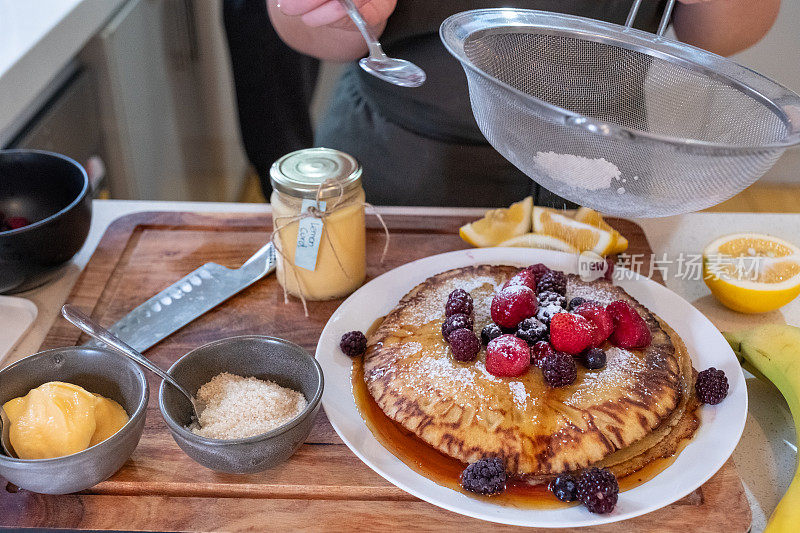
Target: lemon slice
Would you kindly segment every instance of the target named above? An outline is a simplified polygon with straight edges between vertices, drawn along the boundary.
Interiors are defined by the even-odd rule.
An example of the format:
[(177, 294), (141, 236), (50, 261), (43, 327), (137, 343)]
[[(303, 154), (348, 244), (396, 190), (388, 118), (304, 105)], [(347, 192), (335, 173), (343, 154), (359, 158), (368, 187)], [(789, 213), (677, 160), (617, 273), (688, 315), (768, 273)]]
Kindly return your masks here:
[(722, 236), (705, 247), (703, 254), (703, 270), (704, 280), (714, 296), (724, 305), (734, 310), (745, 313), (760, 313), (775, 310), (787, 304), (800, 294), (800, 248), (784, 240), (765, 234), (747, 233)]
[(486, 247), (495, 246), (512, 238), (529, 232), (531, 228), (531, 211), (533, 207), (533, 199), (529, 196), (519, 202), (513, 204), (508, 208), (494, 209), (487, 212), (483, 218), (461, 227), (458, 233), (463, 240), (476, 247)]
[(571, 253), (580, 253), (578, 249), (569, 243), (553, 236), (534, 233), (526, 233), (503, 242), (498, 246), (509, 247), (522, 247), (561, 251)]
[(614, 229), (605, 221), (600, 213), (588, 207), (580, 207), (575, 214), (575, 220), (587, 224), (597, 227), (604, 230), (612, 232), (615, 238), (615, 244), (610, 254), (616, 254), (621, 253), (627, 250), (629, 243), (627, 239)]
[(614, 249), (616, 238), (612, 232), (574, 219), (547, 208), (533, 207), (533, 224), (534, 232), (555, 237), (567, 242), (581, 251), (591, 251), (603, 256), (608, 255)]

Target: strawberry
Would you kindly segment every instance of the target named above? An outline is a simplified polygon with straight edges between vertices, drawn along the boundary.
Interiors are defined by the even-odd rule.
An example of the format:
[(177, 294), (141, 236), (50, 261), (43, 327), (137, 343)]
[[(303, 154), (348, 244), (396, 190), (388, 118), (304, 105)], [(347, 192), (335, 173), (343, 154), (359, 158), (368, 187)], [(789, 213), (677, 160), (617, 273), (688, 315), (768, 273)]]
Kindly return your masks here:
[(537, 341), (531, 349), (531, 363), (535, 366), (540, 367), (544, 359), (554, 354), (554, 350), (548, 341)]
[(580, 315), (569, 313), (559, 313), (552, 316), (550, 327), (550, 341), (554, 350), (564, 352), (571, 355), (578, 355), (592, 345), (593, 339), (595, 336), (595, 327), (592, 322)]
[(519, 376), (525, 373), (530, 366), (531, 360), (531, 351), (526, 342), (510, 334), (504, 334), (489, 342), (486, 349), (486, 362), (485, 364), (487, 371), (496, 376), (503, 376), (512, 377)]
[(21, 228), (26, 226), (30, 224), (30, 222), (27, 218), (23, 217), (8, 217), (5, 221), (6, 225), (12, 230)]
[(528, 269), (523, 269), (510, 279), (503, 285), (503, 288), (516, 285), (526, 286), (536, 292), (537, 279), (535, 274)]
[(524, 319), (535, 315), (537, 310), (538, 304), (536, 293), (527, 286), (517, 285), (513, 285), (504, 288), (495, 295), (491, 304), (491, 317), (494, 323), (505, 328), (514, 328)]
[(585, 302), (574, 309), (574, 313), (582, 316), (593, 323), (595, 330), (592, 342), (592, 346), (598, 346), (610, 336), (614, 329), (614, 324), (611, 317), (603, 306), (594, 302)]
[(646, 322), (637, 312), (637, 311), (626, 302), (619, 300), (607, 305), (606, 310), (610, 316), (614, 324), (614, 330), (609, 338), (610, 342), (616, 346), (623, 348), (643, 348), (650, 344), (652, 337), (650, 330)]

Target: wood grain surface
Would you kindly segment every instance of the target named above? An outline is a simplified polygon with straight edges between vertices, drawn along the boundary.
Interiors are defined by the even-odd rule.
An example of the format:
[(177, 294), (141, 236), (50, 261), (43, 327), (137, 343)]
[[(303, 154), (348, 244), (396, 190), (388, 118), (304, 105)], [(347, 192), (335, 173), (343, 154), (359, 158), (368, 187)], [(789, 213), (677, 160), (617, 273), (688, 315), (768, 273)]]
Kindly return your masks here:
[[(489, 531), (518, 529), (472, 519), (437, 508), (402, 491), (368, 468), (343, 444), (321, 410), (306, 444), (285, 464), (261, 473), (241, 476), (215, 473), (193, 462), (174, 443), (157, 409), (158, 380), (149, 375), (151, 391), (145, 430), (140, 443), (130, 460), (113, 477), (82, 493), (65, 496), (37, 495), (0, 481), (0, 527), (32, 527), (134, 530), (312, 531), (447, 530), (474, 527)], [(109, 326), (146, 299), (208, 261), (236, 268), (266, 242), (270, 229), (269, 215), (240, 214), (138, 213), (113, 222), (67, 299)], [(224, 337), (247, 334), (266, 334), (285, 338), (314, 352), (320, 332), (340, 301), (309, 303), (310, 317), (305, 318), (299, 300), (286, 301), (273, 275), (245, 290), (146, 352), (151, 360), (165, 368), (194, 347)], [(592, 528), (595, 532), (704, 530), (732, 533), (749, 529), (750, 509), (736, 470), (729, 461), (707, 484), (671, 506), (625, 522)], [(369, 279), (402, 264), (437, 253), (465, 248), (456, 229), (469, 220), (460, 215), (428, 216), (385, 215), (391, 233), (391, 248), (384, 264), (379, 264), (384, 235), (374, 217), (368, 217), (368, 275)], [(59, 317), (44, 342), (42, 349), (83, 343), (88, 339)], [(648, 255), (652, 252), (640, 227), (630, 221), (611, 219), (610, 223), (630, 239), (630, 252)]]

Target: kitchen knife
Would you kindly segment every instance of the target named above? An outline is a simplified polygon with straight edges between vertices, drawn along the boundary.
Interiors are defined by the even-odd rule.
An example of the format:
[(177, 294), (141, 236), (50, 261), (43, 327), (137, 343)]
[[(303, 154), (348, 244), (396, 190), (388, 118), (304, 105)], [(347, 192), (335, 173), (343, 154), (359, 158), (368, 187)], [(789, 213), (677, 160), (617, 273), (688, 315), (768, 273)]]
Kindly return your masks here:
[[(238, 269), (230, 269), (214, 263), (207, 263), (192, 272), (140, 305), (119, 321), (108, 329), (138, 351), (143, 352), (184, 326), (273, 271), (276, 264), (275, 250), (271, 242), (259, 250)], [(89, 341), (85, 346), (99, 346), (98, 341)]]

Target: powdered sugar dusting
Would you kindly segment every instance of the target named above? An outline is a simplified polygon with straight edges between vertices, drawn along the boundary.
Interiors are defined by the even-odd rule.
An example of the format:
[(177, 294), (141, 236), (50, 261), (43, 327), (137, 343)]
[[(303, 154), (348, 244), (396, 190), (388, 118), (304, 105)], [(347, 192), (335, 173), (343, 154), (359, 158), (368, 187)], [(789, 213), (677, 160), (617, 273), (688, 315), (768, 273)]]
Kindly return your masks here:
[(538, 152), (534, 159), (536, 164), (550, 177), (573, 187), (589, 190), (599, 190), (611, 187), (612, 181), (620, 179), (621, 173), (617, 166), (603, 158), (593, 159), (570, 154), (560, 154), (553, 152)]

